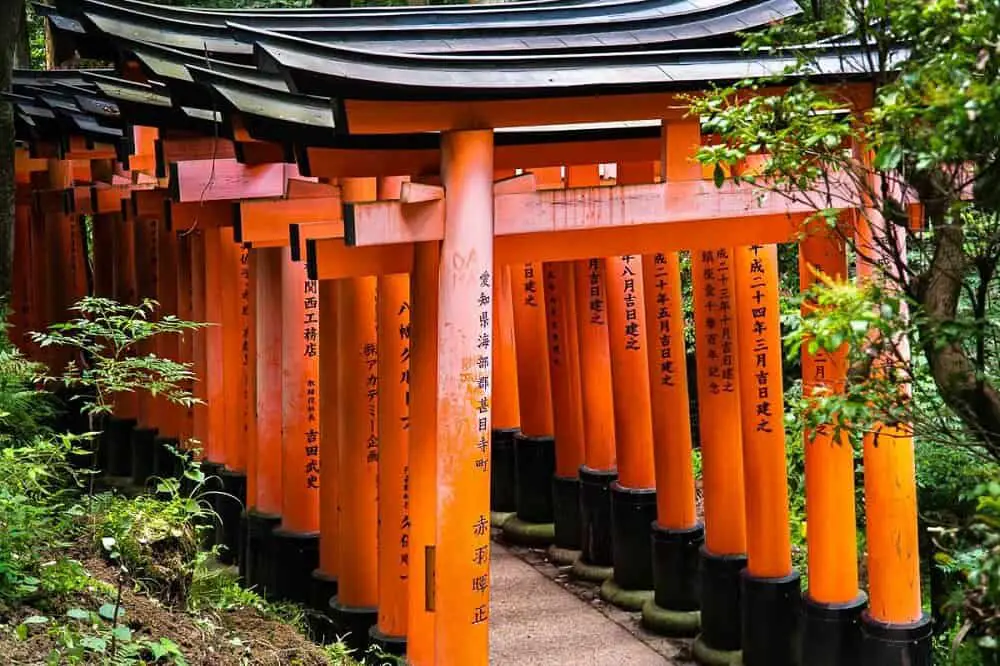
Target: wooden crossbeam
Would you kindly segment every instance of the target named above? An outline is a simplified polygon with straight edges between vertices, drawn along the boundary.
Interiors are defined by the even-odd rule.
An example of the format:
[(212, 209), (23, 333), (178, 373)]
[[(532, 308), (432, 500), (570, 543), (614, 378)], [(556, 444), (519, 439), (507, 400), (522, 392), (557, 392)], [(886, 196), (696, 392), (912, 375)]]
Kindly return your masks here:
[(241, 164), (234, 159), (218, 159), (177, 162), (170, 163), (170, 183), (171, 197), (176, 201), (182, 202), (268, 198), (282, 197), (288, 178), (299, 176), (298, 169), (293, 165), (281, 163), (252, 166)]
[[(495, 235), (502, 236), (602, 229), (618, 229), (646, 225), (669, 225), (687, 221), (708, 221), (721, 219), (762, 217), (812, 212), (814, 207), (804, 204), (792, 204), (776, 195), (759, 200), (760, 192), (729, 184), (720, 189), (708, 181), (683, 181), (659, 184), (580, 188), (507, 193), (495, 195), (494, 206)], [(349, 245), (359, 247), (441, 240), (444, 232), (444, 209), (440, 202), (412, 205), (398, 200), (355, 204), (345, 207), (345, 237)]]
[(196, 227), (200, 229), (212, 228), (231, 225), (233, 221), (232, 203), (227, 201), (192, 202), (185, 203), (166, 201), (164, 213), (169, 229), (179, 233), (187, 232)]
[(341, 200), (339, 195), (333, 197), (265, 200), (244, 200), (234, 205), (234, 237), (237, 242), (248, 242), (256, 246), (283, 246), (289, 244), (289, 228), (290, 224), (321, 223), (327, 225), (323, 228), (333, 236), (341, 237), (343, 233), (343, 224)]
[(198, 136), (181, 138), (168, 137), (155, 140), (156, 172), (157, 177), (166, 177), (169, 172), (169, 165), (174, 162), (209, 160), (235, 159), (236, 155), (233, 141), (218, 137), (204, 137)]
[(411, 272), (413, 264), (413, 244), (407, 244), (362, 248), (348, 248), (341, 239), (317, 239), (306, 241), (308, 274), (310, 279), (337, 279), (373, 275), (385, 275)]

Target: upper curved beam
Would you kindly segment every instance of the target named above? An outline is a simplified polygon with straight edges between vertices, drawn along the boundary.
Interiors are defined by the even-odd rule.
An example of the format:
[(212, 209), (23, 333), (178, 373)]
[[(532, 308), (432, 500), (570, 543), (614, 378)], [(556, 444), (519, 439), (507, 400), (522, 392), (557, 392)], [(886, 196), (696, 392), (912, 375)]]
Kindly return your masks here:
[[(255, 34), (255, 46), (262, 65), (284, 71), (292, 87), (299, 92), (340, 99), (415, 100), (533, 99), (566, 96), (641, 93), (698, 88), (710, 82), (727, 82), (780, 75), (797, 62), (796, 52), (774, 52), (750, 58), (738, 48), (729, 48), (534, 56), (455, 56), (373, 53), (356, 49), (322, 44), (274, 32), (243, 28)], [(815, 50), (815, 77), (856, 76), (868, 73), (869, 63), (860, 50)]]

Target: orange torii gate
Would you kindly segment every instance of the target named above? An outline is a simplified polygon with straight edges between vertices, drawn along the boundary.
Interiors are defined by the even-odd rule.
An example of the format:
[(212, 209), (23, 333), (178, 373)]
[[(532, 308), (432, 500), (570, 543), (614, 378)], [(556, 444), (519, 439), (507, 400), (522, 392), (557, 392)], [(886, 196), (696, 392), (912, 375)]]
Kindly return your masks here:
[[(612, 588), (646, 588), (627, 604), (642, 606), (647, 625), (695, 632), (694, 597), (701, 596), (699, 660), (727, 664), (741, 647), (747, 665), (795, 663), (792, 619), (799, 606), (799, 581), (789, 562), (782, 434), (771, 421), (780, 402), (774, 244), (795, 240), (813, 206), (792, 206), (728, 185), (720, 191), (689, 166), (701, 129), (688, 115), (683, 90), (703, 85), (703, 77), (745, 76), (745, 64), (731, 53), (681, 55), (664, 64), (661, 53), (595, 53), (522, 58), (386, 55), (294, 38), (249, 19), (234, 41), (227, 26), (200, 27), (223, 36), (213, 47), (249, 46), (281, 77), (264, 77), (284, 106), (270, 129), (260, 124), (260, 108), (232, 101), (250, 88), (228, 67), (207, 84), (236, 108), (231, 158), (199, 145), (191, 162), (162, 160), (173, 198), (181, 204), (290, 196), (288, 142), (303, 174), (344, 180), (308, 213), (278, 201), (292, 219), (240, 217), (231, 237), (259, 248), (288, 246), (281, 269), (301, 281), (300, 298), (334, 281), (336, 288), (317, 295), (335, 314), (334, 332), (319, 323), (320, 404), (331, 404), (322, 389), (324, 341), (335, 346), (335, 436), (322, 427), (316, 437), (338, 449), (334, 488), (308, 495), (296, 483), (309, 465), (285, 440), (283, 522), (296, 537), (337, 535), (330, 558), (319, 555), (319, 581), (339, 583), (333, 614), (356, 628), (371, 622), (373, 575), (351, 543), (368, 553), (374, 515), (370, 462), (382, 427), (383, 349), (388, 335), (380, 301), (409, 273), (411, 429), (407, 486), (411, 493), (408, 571), (407, 656), (412, 663), (486, 663), (488, 657), (491, 434), (517, 426), (546, 466), (531, 490), (548, 491), (552, 473), (570, 480), (581, 462), (598, 473), (578, 472), (594, 498), (581, 523), (598, 532), (601, 497), (612, 519), (610, 561), (602, 561), (600, 541), (580, 543), (591, 564), (615, 564)], [(925, 649), (918, 599), (893, 591), (916, 586), (912, 549), (893, 555), (887, 537), (916, 520), (905, 488), (882, 498), (872, 485), (873, 599), (859, 631), (857, 581), (842, 563), (832, 565), (830, 540), (816, 544), (816, 567), (836, 566), (827, 587), (807, 594), (807, 636), (841, 650), (811, 651), (819, 663), (857, 663), (882, 663)], [(705, 537), (692, 510), (685, 437), (673, 438), (665, 413), (683, 420), (681, 378), (670, 365), (677, 322), (675, 251), (693, 252), (699, 405), (704, 463)], [(504, 127), (664, 119), (664, 135), (612, 155), (613, 148), (549, 142), (551, 149), (501, 144)], [(518, 374), (494, 368), (505, 271), (511, 273), (514, 298), (526, 265), (546, 298), (528, 326), (516, 300), (511, 306)], [(294, 379), (283, 382), (284, 422), (297, 433), (310, 398), (307, 363), (287, 352), (312, 337), (285, 299), (282, 348)], [(620, 163), (620, 184), (610, 187), (582, 187), (581, 173), (570, 174), (570, 189), (543, 190), (539, 179), (496, 178), (509, 168), (589, 166), (603, 161)], [(214, 459), (238, 469), (240, 452), (226, 445), (225, 414), (232, 413), (225, 352), (215, 340), (202, 367), (219, 367), (222, 393), (215, 384), (207, 420)], [(582, 268), (588, 285), (594, 277), (607, 314), (575, 342), (582, 363), (577, 380), (563, 345), (575, 312), (579, 330)], [(108, 17), (100, 3), (83, 0), (88, 21), (115, 40), (150, 18), (129, 6)], [(316, 128), (353, 140), (360, 135), (441, 132), (439, 147), (415, 149), (402, 138), (382, 137), (381, 150), (345, 149)], [(231, 232), (201, 228), (211, 247), (192, 266), (204, 273), (202, 307), (211, 310), (222, 250), (210, 245)], [(908, 473), (907, 438), (896, 436), (890, 454), (866, 450), (879, 478)], [(398, 194), (359, 194), (358, 177), (412, 176)], [(835, 480), (813, 479), (831, 515), (844, 516), (841, 463)], [(155, 86), (131, 85), (126, 92), (154, 96), (169, 107), (193, 92), (145, 61), (179, 96), (165, 99)], [(572, 511), (552, 511), (546, 536), (572, 548)], [(599, 411), (578, 418), (599, 440), (579, 448), (576, 400)], [(376, 638), (400, 628), (397, 606), (380, 615)], [(861, 108), (870, 91), (861, 85), (844, 89), (847, 102)], [(788, 60), (780, 56), (755, 61), (762, 71), (779, 71)], [(698, 594), (677, 581), (691, 579), (695, 560), (701, 572)], [(324, 498), (337, 503), (339, 521), (323, 520)], [(286, 130), (297, 130), (292, 142), (256, 140)], [(596, 378), (612, 389), (602, 395), (583, 386)], [(284, 578), (302, 581), (302, 556)], [(298, 122), (277, 118), (303, 109), (312, 114)], [(514, 383), (519, 393), (520, 418), (512, 416)], [(303, 103), (300, 92), (335, 100)], [(407, 30), (393, 27), (386, 36), (398, 41)], [(346, 495), (347, 483), (360, 481), (357, 494)], [(305, 255), (306, 275), (294, 259)], [(661, 159), (659, 178), (649, 165)], [(568, 506), (569, 491), (554, 504)], [(815, 478), (827, 470), (811, 464)]]

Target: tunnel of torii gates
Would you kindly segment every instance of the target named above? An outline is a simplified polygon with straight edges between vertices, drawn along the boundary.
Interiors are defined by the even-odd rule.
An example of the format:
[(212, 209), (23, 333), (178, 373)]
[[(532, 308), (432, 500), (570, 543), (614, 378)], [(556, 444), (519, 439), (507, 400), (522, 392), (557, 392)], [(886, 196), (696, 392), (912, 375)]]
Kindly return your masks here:
[[(175, 467), (163, 444), (193, 449), (231, 497), (213, 500), (221, 520), (214, 536), (249, 587), (313, 606), (359, 647), (371, 641), (415, 664), (479, 665), (488, 662), (491, 527), (512, 543), (550, 546), (549, 556), (660, 633), (696, 637), (693, 656), (703, 663), (763, 665), (930, 664), (930, 625), (921, 610), (912, 436), (905, 428), (882, 428), (864, 438), (867, 591), (858, 580), (853, 449), (827, 432), (807, 433), (808, 588), (792, 566), (786, 477), (777, 243), (799, 243), (801, 283), (847, 274), (846, 232), (870, 243), (866, 214), (845, 208), (841, 231), (811, 221), (816, 209), (729, 183), (719, 189), (693, 155), (707, 137), (679, 93), (784, 68), (790, 57), (772, 54), (750, 61), (731, 45), (734, 31), (797, 13), (793, 2), (604, 0), (498, 7), (228, 13), (87, 0), (43, 8), (56, 48), (114, 60), (115, 69), (16, 72), (10, 94), (19, 133), (12, 338), (33, 358), (57, 368), (68, 360), (61, 350), (30, 347), (24, 333), (70, 317), (70, 305), (88, 293), (130, 303), (154, 297), (164, 313), (219, 325), (155, 342), (147, 350), (193, 364), (198, 405), (188, 410), (145, 396), (120, 397), (99, 449), (102, 472), (140, 484)], [(849, 109), (865, 109), (872, 96), (861, 69), (840, 52), (822, 56), (824, 79)], [(845, 357), (822, 353), (802, 357), (805, 389), (842, 390)], [(679, 263), (678, 252), (691, 252), (696, 371), (686, 363)], [(697, 511), (689, 393), (695, 390), (703, 465), (703, 512)], [(441, 42), (458, 55), (432, 55)]]

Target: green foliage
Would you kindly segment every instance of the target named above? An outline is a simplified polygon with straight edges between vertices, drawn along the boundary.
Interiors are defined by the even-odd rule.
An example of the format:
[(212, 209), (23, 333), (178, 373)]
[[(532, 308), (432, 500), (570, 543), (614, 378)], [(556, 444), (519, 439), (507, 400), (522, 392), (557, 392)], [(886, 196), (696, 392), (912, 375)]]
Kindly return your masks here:
[(70, 389), (77, 389), (82, 411), (91, 416), (110, 413), (113, 407), (113, 396), (118, 393), (142, 390), (187, 407), (198, 402), (183, 385), (195, 380), (190, 365), (143, 352), (143, 345), (159, 335), (178, 335), (190, 330), (201, 328), (206, 324), (184, 321), (171, 314), (153, 319), (159, 304), (147, 298), (137, 306), (121, 304), (109, 299), (85, 296), (71, 309), (81, 316), (68, 322), (52, 324), (47, 332), (32, 332), (31, 339), (42, 347), (55, 346), (70, 348), (81, 355), (82, 362), (71, 360), (61, 375), (44, 379), (59, 382)]
[(38, 439), (31, 445), (0, 448), (0, 602), (17, 603), (51, 594), (75, 592), (86, 586), (86, 577), (80, 564), (64, 554), (81, 508), (74, 503), (76, 482), (73, 470), (65, 460), (74, 445), (71, 437), (53, 439)]
[(206, 518), (214, 517), (208, 504), (194, 492), (190, 495), (183, 495), (176, 480), (170, 479), (159, 483), (156, 496), (143, 495), (130, 499), (109, 492), (95, 497), (92, 510), (96, 521), (95, 546), (108, 552), (111, 558), (120, 562), (137, 583), (150, 593), (169, 601), (185, 601), (192, 586), (199, 548), (199, 526), (207, 523)]

